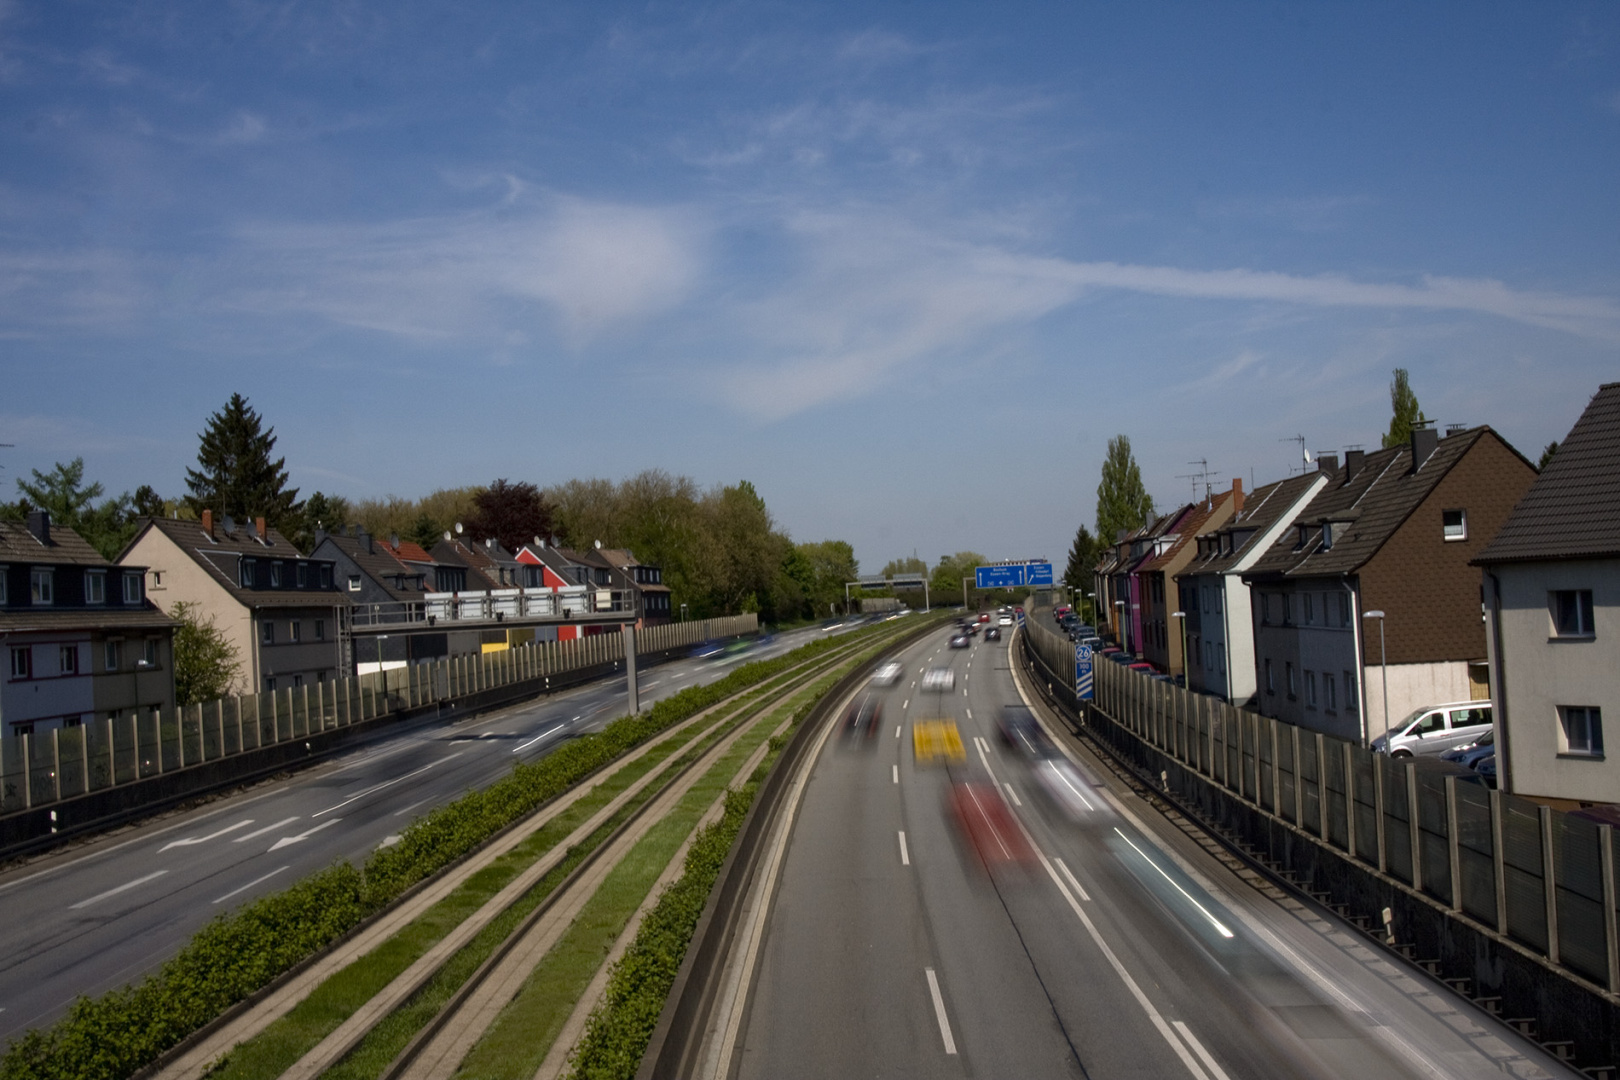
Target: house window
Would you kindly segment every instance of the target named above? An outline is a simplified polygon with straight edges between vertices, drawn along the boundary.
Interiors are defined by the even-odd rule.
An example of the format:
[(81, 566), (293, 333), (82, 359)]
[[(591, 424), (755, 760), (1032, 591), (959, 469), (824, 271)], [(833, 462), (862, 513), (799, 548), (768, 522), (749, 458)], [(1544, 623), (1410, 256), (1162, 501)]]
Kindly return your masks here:
[(1314, 708), (1318, 705), (1316, 673), (1306, 670), (1304, 674), (1304, 679), (1307, 707)]
[(163, 589), (162, 576), (161, 571), (151, 571), (151, 589)]
[(324, 619), (316, 619), (314, 622), (314, 637), (316, 641), (325, 641)]
[(321, 589), (330, 589), (332, 586), (332, 568), (330, 564), (322, 564), (320, 568), (319, 580)]
[(106, 603), (106, 574), (102, 571), (87, 571), (85, 575), (85, 604), (90, 605), (99, 605)]
[(29, 646), (10, 648), (10, 678), (15, 679), (27, 679), (32, 677), (32, 670), (31, 659), (32, 651)]
[(1560, 706), (1558, 710), (1562, 727), (1563, 745), (1562, 752), (1571, 755), (1602, 757), (1603, 751), (1600, 708), (1584, 706)]
[(361, 591), (362, 580), (360, 575), (348, 575), (348, 590), (351, 592), (357, 592)]
[(295, 644), (301, 640), (301, 622), (298, 620), (292, 620), (289, 627), (290, 633), (289, 640)]
[(1357, 707), (1357, 683), (1352, 672), (1347, 670), (1343, 672), (1343, 679), (1345, 690), (1345, 701), (1347, 709), (1354, 711)]
[(1442, 511), (1443, 537), (1446, 542), (1467, 540), (1467, 532), (1466, 511), (1461, 509)]
[(1322, 526), (1322, 550), (1327, 551), (1332, 549), (1333, 543), (1333, 528), (1331, 522), (1325, 522)]
[(1272, 661), (1268, 658), (1263, 661), (1264, 670), (1265, 684), (1267, 693), (1275, 694), (1275, 684)]
[[(143, 601), (142, 588), (142, 576), (138, 573), (126, 573), (123, 577), (123, 602), (127, 605), (141, 605)], [(154, 584), (161, 587), (161, 574), (154, 574)]]
[(1216, 654), (1219, 673), (1223, 675), (1226, 673), (1226, 649), (1224, 643), (1218, 645)]
[(274, 621), (266, 620), (261, 623), (261, 644), (266, 645), (271, 645), (275, 643)]
[(1327, 711), (1334, 711), (1337, 707), (1336, 682), (1334, 676), (1324, 672), (1322, 677), (1324, 706)]
[(276, 690), (276, 679), (272, 676), (267, 676), (264, 680), (265, 692), (273, 694)]
[(308, 564), (300, 562), (296, 566), (296, 583), (299, 588), (306, 588), (308, 584)]
[(294, 688), (302, 687), (303, 683), (303, 678), (301, 674), (295, 674), (293, 677), (293, 684)]
[(280, 588), (282, 584), (282, 574), (283, 564), (280, 562), (273, 562), (270, 567), (270, 586), (273, 588)]
[(143, 653), (142, 664), (147, 667), (154, 667), (158, 664), (159, 641), (149, 637), (143, 643)]
[(1218, 615), (1222, 613), (1222, 596), (1223, 590), (1221, 585), (1217, 584), (1213, 590), (1213, 613)]
[(1593, 608), (1593, 595), (1591, 590), (1558, 590), (1550, 594), (1555, 636), (1560, 637), (1592, 637), (1594, 633)]
[(1314, 611), (1313, 594), (1307, 593), (1302, 594), (1303, 616), (1303, 620), (1306, 625), (1310, 625), (1314, 624)]
[(253, 587), (256, 579), (256, 560), (249, 558), (244, 558), (240, 560), (239, 581), (241, 587), (248, 588)]
[(1290, 700), (1296, 699), (1298, 690), (1296, 672), (1292, 662), (1285, 662), (1285, 671), (1287, 687), (1287, 695)]
[(120, 644), (117, 640), (105, 640), (104, 645), (104, 668), (108, 671), (115, 671), (119, 669), (121, 660), (120, 653), (121, 649)]
[(42, 606), (54, 604), (54, 571), (49, 568), (35, 568), (31, 570), (30, 579), (31, 591), (30, 596), (32, 604)]
[(73, 675), (78, 673), (78, 646), (69, 644), (59, 646), (59, 673), (63, 675)]

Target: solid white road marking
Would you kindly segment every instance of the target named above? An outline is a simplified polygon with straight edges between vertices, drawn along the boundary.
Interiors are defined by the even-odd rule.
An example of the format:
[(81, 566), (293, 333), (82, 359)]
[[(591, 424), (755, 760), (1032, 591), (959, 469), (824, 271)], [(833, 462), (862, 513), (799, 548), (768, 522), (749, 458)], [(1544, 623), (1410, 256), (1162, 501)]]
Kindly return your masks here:
[(339, 822), (343, 819), (333, 818), (298, 835), (290, 837), (284, 837), (276, 841), (268, 851), (272, 852), (295, 843), (301, 842), (316, 833)]
[(558, 724), (553, 727), (548, 729), (529, 741), (522, 744), (514, 749), (512, 753), (517, 753), (531, 746), (557, 731), (561, 729), (564, 725)]
[(210, 903), (217, 905), (247, 890), (290, 868), (290, 866), (283, 866), (227, 893)]
[(1082, 900), (1089, 902), (1090, 897), (1060, 857), (1054, 857), (1053, 861), (1070, 884), (1080, 896)]
[(1114, 831), (1129, 845), (1195, 907), (1215, 928), (1222, 937), (1230, 939), (1234, 937), (1233, 933), (1210, 913), (1207, 909), (1170, 876), (1139, 847), (1131, 841), (1117, 826)]
[(910, 865), (909, 855), (905, 831), (898, 831), (899, 842), (902, 865), (906, 866)]
[(318, 817), (347, 805), (369, 795), (427, 771), (458, 756), (461, 751), (456, 751), (439, 760), (390, 780), (382, 782), (353, 795), (339, 803), (314, 813), (311, 817)]
[(898, 764), (892, 766), (893, 772), (893, 783), (897, 785), (899, 781), (898, 772)]
[(1218, 1080), (1229, 1080), (1228, 1076), (1220, 1067), (1207, 1050), (1182, 1020), (1173, 1021), (1173, 1025), (1191, 1047), (1211, 1073)]
[(278, 830), (300, 818), (294, 815), (278, 822), (237, 838), (232, 842), (241, 843), (251, 840), (268, 833)]
[(1023, 805), (1017, 794), (1009, 783), (1003, 782), (1002, 786), (1006, 791), (1016, 807), (1021, 807)]
[(957, 1051), (951, 1031), (938, 982), (934, 969), (930, 967), (925, 970), (937, 1021), (941, 1032), (945, 1053), (952, 1056), (956, 1055)]
[(158, 870), (144, 876), (71, 905), (72, 910), (82, 909), (103, 900), (119, 894), (169, 873), (167, 870)]
[(158, 850), (160, 854), (174, 847), (191, 846), (203, 843), (252, 824), (254, 819), (246, 819), (237, 823), (202, 837), (189, 837), (173, 841)]

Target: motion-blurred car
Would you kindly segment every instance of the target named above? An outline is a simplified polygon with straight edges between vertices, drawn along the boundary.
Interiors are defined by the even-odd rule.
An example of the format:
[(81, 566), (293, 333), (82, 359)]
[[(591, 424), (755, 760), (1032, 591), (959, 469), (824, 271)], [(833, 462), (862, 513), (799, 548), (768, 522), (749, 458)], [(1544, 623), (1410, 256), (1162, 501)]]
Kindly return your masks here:
[(1072, 820), (1083, 821), (1113, 816), (1110, 806), (1068, 758), (1060, 754), (1054, 754), (1034, 762), (1032, 772), (1037, 783), (1046, 795)]
[(868, 694), (854, 700), (846, 713), (844, 726), (846, 733), (852, 737), (869, 739), (875, 736), (882, 724), (882, 704), (879, 696)]
[(723, 648), (722, 643), (712, 640), (701, 643), (694, 647), (689, 654), (692, 658), (699, 659), (712, 658), (721, 655)]
[(993, 641), (997, 641), (1001, 640), (1001, 630), (997, 627), (989, 627), (984, 632), (984, 639), (986, 642)]
[(965, 750), (956, 721), (948, 719), (926, 719), (913, 722), (913, 744), (915, 761), (924, 764), (939, 761), (950, 763), (962, 763), (966, 757)]
[(1010, 705), (1003, 708), (997, 718), (998, 733), (1003, 743), (1019, 751), (1027, 758), (1036, 760), (1058, 753), (1057, 749), (1029, 709), (1023, 706)]
[(988, 867), (1034, 861), (1034, 853), (1007, 805), (1000, 789), (993, 783), (978, 781), (954, 784), (949, 795), (949, 804), (958, 826)]
[(990, 620), (990, 615), (987, 613), (981, 613), (978, 617), (977, 621), (980, 623), (988, 623)]
[(971, 644), (971, 639), (966, 633), (960, 633), (952, 636), (949, 641), (949, 647), (954, 649), (961, 648), (968, 648)]
[(925, 671), (922, 680), (922, 689), (942, 692), (954, 690), (954, 671), (947, 667), (934, 667)]
[(902, 676), (904, 670), (901, 664), (895, 661), (889, 661), (879, 666), (874, 673), (871, 681), (874, 686), (890, 686), (896, 684)]

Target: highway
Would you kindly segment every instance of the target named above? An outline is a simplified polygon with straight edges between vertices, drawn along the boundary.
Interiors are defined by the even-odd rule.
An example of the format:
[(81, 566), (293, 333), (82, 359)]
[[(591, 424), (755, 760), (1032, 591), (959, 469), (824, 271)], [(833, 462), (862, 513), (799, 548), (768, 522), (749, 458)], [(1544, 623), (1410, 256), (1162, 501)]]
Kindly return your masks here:
[[(1110, 777), (1066, 732), (1047, 731), (1066, 754), (1079, 789), (1058, 802), (1035, 780), (1034, 760), (1000, 741), (995, 717), (1006, 706), (1024, 703), (1008, 663), (1009, 641), (949, 650), (943, 631), (906, 650), (902, 682), (881, 691), (885, 718), (876, 740), (827, 739), (805, 787), (753, 970), (736, 1039), (706, 1058), (725, 1075), (776, 1080), (794, 1077), (996, 1077), (1189, 1078), (1579, 1076), (1436, 982), (1385, 955), (1352, 928), (1315, 908), (1273, 901), (1245, 883)], [(966, 760), (949, 766), (914, 761), (912, 725), (934, 717), (955, 720)], [(952, 667), (956, 684), (947, 694), (923, 691), (921, 672), (936, 665)]]
[[(626, 711), (625, 686), (621, 675), (457, 723), (429, 723), (382, 738), (283, 780), (266, 782), (187, 812), (164, 815), (10, 868), (0, 876), (0, 905), (13, 914), (0, 928), (0, 1040), (52, 1021), (79, 995), (97, 995), (150, 973), (215, 916), (341, 859), (357, 862), (400, 832), (414, 817), (507, 774), (515, 762), (540, 759), (569, 736), (595, 731)], [(814, 627), (789, 632), (736, 656), (671, 661), (640, 671), (642, 704), (722, 677), (738, 664), (780, 654), (830, 631)]]

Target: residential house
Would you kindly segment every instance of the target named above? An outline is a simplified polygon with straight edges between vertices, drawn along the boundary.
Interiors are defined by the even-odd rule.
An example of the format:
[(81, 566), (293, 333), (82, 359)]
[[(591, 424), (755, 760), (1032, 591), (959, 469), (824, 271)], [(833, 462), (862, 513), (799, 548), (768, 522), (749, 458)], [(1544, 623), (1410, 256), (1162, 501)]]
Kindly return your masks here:
[[(431, 558), (451, 572), (462, 575), (463, 582), (456, 592), (477, 591), (499, 592), (537, 586), (534, 573), (495, 539), (474, 540), (446, 532), (430, 553)], [(451, 653), (502, 651), (535, 641), (556, 640), (552, 627), (502, 627), (470, 631), (453, 632), (448, 636)]]
[(137, 534), (117, 560), (120, 565), (147, 568), (147, 596), (167, 612), (181, 600), (195, 605), (200, 617), (211, 618), (235, 650), (241, 666), (236, 692), (266, 692), (330, 680), (352, 673), (352, 658), (344, 655), (342, 631), (344, 613), (350, 604), (331, 559), (305, 557), (278, 531), (267, 528), (264, 518), (242, 523), (204, 511), (200, 521), (158, 518), (143, 519)]
[(53, 525), (46, 511), (33, 511), (22, 523), (0, 522), (0, 650), (6, 654), (7, 675), (0, 687), (0, 731), (7, 735), (42, 734), (54, 729), (172, 708), (175, 702), (172, 656), (173, 622), (145, 598), (145, 566), (112, 564), (71, 529)]
[(1535, 477), (1535, 468), (1489, 427), (1450, 429), (1444, 439), (1430, 426), (1415, 429), (1408, 443), (1370, 453), (1354, 449), (1288, 529), (1241, 577), (1252, 589), (1258, 708), (1262, 713), (1343, 738), (1369, 742), (1416, 708), (1445, 702), (1485, 698), (1489, 694), (1479, 572), (1469, 564), (1501, 526)]
[(1156, 545), (1156, 554), (1141, 565), (1136, 572), (1142, 583), (1140, 594), (1144, 599), (1142, 656), (1157, 668), (1174, 676), (1184, 674), (1184, 645), (1190, 646), (1189, 630), (1184, 624), (1188, 614), (1176, 585), (1176, 576), (1191, 563), (1198, 553), (1197, 537), (1200, 533), (1223, 524), (1244, 506), (1241, 480), (1234, 479), (1231, 490), (1219, 494), (1207, 493), (1204, 501), (1191, 504), (1178, 516), (1172, 528)]
[(1572, 809), (1576, 804), (1620, 802), (1620, 761), (1607, 761), (1602, 723), (1620, 716), (1620, 383), (1603, 384), (1545, 468), (1474, 563), (1483, 568), (1487, 642), (1490, 651), (1499, 781), (1503, 789)]
[(396, 631), (355, 636), (355, 670), (358, 675), (439, 658), (450, 654), (446, 631), (426, 626), (423, 614), (426, 593), (437, 591), (437, 569), (430, 556), (417, 545), (393, 536), (383, 541), (353, 525), (347, 534), (317, 531), (311, 558), (331, 561), (337, 581), (349, 600), (351, 617), (369, 624), (399, 624)]
[(1121, 615), (1122, 646), (1126, 651), (1145, 660), (1152, 655), (1160, 656), (1162, 665), (1168, 636), (1167, 617), (1162, 596), (1155, 602), (1153, 591), (1155, 583), (1162, 589), (1165, 582), (1147, 568), (1181, 540), (1180, 525), (1195, 513), (1195, 504), (1188, 504), (1131, 533), (1116, 545), (1118, 553), (1109, 575), (1109, 590), (1115, 610)]
[[(1187, 614), (1188, 652), (1187, 674), (1189, 688), (1218, 696), (1237, 706), (1248, 706), (1256, 691), (1253, 629), (1250, 611), (1250, 589), (1241, 577), (1293, 523), (1295, 516), (1328, 483), (1329, 473), (1320, 469), (1264, 485), (1245, 498), (1230, 521), (1197, 537), (1195, 557), (1177, 577), (1181, 608)], [(1320, 463), (1337, 467), (1336, 457), (1325, 457)]]
[(672, 596), (670, 588), (663, 583), (661, 567), (640, 562), (630, 550), (604, 548), (598, 552), (620, 575), (619, 588), (634, 594), (634, 609), (638, 616), (636, 625), (640, 627), (661, 625), (672, 620)]

